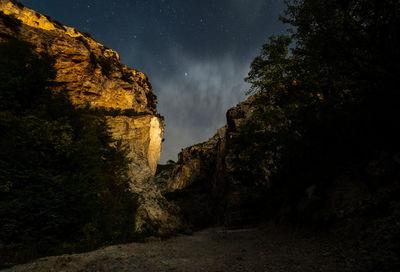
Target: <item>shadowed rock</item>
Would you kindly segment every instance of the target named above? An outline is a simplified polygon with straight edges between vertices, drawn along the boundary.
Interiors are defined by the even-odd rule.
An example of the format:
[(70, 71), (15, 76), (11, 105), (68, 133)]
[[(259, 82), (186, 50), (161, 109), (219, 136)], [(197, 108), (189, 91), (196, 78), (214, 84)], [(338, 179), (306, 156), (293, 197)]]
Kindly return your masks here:
[(57, 73), (53, 88), (55, 92), (67, 91), (71, 100), (77, 107), (88, 106), (106, 117), (113, 138), (120, 141), (129, 148), (128, 158), (132, 160), (128, 171), (132, 181), (131, 190), (139, 195), (139, 210), (137, 214), (137, 231), (162, 235), (170, 232), (180, 225), (178, 216), (170, 214), (169, 210), (174, 208), (168, 205), (155, 186), (153, 179), (160, 156), (164, 125), (162, 117), (158, 113), (156, 107), (156, 97), (152, 92), (151, 85), (146, 75), (121, 63), (118, 53), (108, 48), (91, 38), (88, 34), (63, 24), (24, 6), (16, 1), (0, 0), (0, 41), (15, 39), (30, 43), (38, 53), (45, 53), (54, 58)]

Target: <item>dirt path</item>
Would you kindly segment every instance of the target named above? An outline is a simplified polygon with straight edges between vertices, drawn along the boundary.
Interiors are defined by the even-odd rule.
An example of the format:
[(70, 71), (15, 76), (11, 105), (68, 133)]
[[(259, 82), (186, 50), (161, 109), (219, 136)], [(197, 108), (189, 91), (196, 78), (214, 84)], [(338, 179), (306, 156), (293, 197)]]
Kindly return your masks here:
[(40, 271), (75, 272), (130, 271), (147, 272), (158, 271), (195, 272), (199, 271), (214, 272), (246, 272), (269, 271), (273, 272), (288, 271), (314, 272), (321, 271), (356, 271), (357, 264), (355, 260), (351, 261), (345, 259), (338, 243), (334, 242), (329, 238), (316, 237), (308, 233), (281, 228), (264, 227), (255, 229), (227, 230), (220, 228), (209, 229), (190, 235), (174, 237), (165, 241), (150, 241), (146, 243), (135, 243), (108, 247), (87, 253), (43, 258), (31, 263), (14, 267), (3, 271)]

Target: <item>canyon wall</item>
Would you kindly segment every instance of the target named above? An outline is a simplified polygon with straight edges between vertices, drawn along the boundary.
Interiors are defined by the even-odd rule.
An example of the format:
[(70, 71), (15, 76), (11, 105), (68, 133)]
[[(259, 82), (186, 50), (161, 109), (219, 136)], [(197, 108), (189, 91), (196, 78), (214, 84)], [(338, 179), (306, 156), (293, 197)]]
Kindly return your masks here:
[(227, 111), (227, 125), (219, 130), (209, 141), (183, 149), (175, 166), (170, 172), (166, 188), (166, 197), (180, 206), (186, 219), (194, 226), (201, 226), (213, 224), (223, 224), (229, 227), (247, 226), (267, 220), (273, 220), (317, 226), (332, 226), (336, 224), (346, 230), (368, 227), (371, 220), (375, 222), (386, 222), (379, 227), (390, 227), (391, 222), (399, 212), (392, 207), (386, 209), (391, 212), (381, 218), (374, 213), (378, 210), (390, 206), (392, 202), (398, 204), (396, 197), (399, 191), (398, 166), (400, 162), (397, 155), (391, 156), (386, 152), (382, 152), (372, 159), (364, 158), (362, 164), (341, 169), (332, 163), (326, 166), (331, 172), (322, 172), (312, 164), (294, 160), (292, 168), (298, 172), (292, 173), (277, 168), (282, 165), (281, 156), (281, 147), (277, 144), (275, 150), (271, 150), (269, 141), (274, 141), (274, 130), (278, 126), (269, 122), (266, 98), (265, 94), (256, 94)]
[(254, 119), (254, 115), (263, 109), (262, 99), (263, 95), (254, 95), (227, 111), (227, 125), (217, 130), (216, 134), (207, 141), (184, 149), (179, 153), (177, 163), (170, 173), (166, 188), (166, 196), (177, 203), (182, 209), (185, 216), (192, 225), (201, 226), (205, 224), (224, 224), (228, 226), (245, 223), (250, 223), (258, 219), (257, 208), (257, 203), (262, 196), (263, 190), (268, 182), (269, 173), (264, 166), (266, 157), (253, 162), (252, 159), (258, 147), (256, 142), (243, 145), (243, 137), (242, 128)]
[(137, 220), (137, 228), (139, 232), (167, 233), (179, 223), (179, 219), (167, 211), (171, 208), (156, 189), (153, 179), (160, 156), (164, 125), (163, 119), (158, 113), (156, 107), (156, 97), (152, 92), (152, 87), (146, 75), (136, 70), (129, 68), (121, 63), (118, 53), (106, 47), (92, 38), (88, 34), (71, 27), (66, 26), (59, 22), (26, 7), (16, 1), (0, 0), (0, 41), (15, 39), (30, 43), (38, 53), (46, 53), (55, 60), (54, 66), (57, 72), (53, 88), (55, 92), (67, 92), (72, 102), (77, 106), (88, 106), (106, 117), (113, 138), (120, 141), (129, 148), (128, 156), (132, 161), (129, 168), (129, 174), (132, 179), (131, 189), (139, 195), (139, 208)]

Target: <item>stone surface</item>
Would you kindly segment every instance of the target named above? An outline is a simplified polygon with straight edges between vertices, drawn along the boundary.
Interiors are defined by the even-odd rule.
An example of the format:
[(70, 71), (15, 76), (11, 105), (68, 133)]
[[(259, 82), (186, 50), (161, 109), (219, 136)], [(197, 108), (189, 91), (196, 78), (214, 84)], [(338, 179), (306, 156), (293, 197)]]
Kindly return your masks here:
[(139, 210), (137, 216), (137, 232), (164, 235), (180, 227), (179, 219), (175, 214), (174, 207), (167, 203), (155, 185), (153, 179), (160, 156), (164, 124), (156, 109), (156, 97), (152, 92), (151, 86), (146, 75), (122, 64), (117, 53), (91, 38), (89, 34), (64, 25), (59, 22), (26, 7), (16, 1), (0, 0), (0, 41), (5, 41), (13, 38), (30, 43), (38, 53), (44, 52), (54, 58), (57, 73), (54, 83), (54, 91), (67, 91), (72, 102), (78, 106), (88, 106), (99, 111), (106, 116), (113, 138), (119, 140), (130, 149), (128, 157), (132, 160), (128, 171), (132, 179), (131, 190), (139, 195)]
[(338, 271), (351, 272), (384, 271), (388, 272), (397, 270), (386, 270), (381, 266), (374, 270), (372, 264), (378, 260), (382, 265), (389, 260), (390, 256), (377, 254), (373, 251), (362, 251), (357, 243), (352, 241), (351, 245), (354, 249), (347, 245), (342, 236), (336, 236), (332, 234), (311, 233), (306, 231), (285, 226), (267, 226), (259, 229), (227, 230), (223, 228), (214, 228), (201, 231), (191, 235), (179, 236), (163, 241), (152, 240), (146, 243), (134, 243), (107, 247), (87, 253), (46, 257), (27, 264), (19, 265), (3, 271), (6, 272), (35, 272), (39, 271), (54, 272), (78, 272), (82, 271), (89, 272), (127, 271), (144, 272), (218, 272), (263, 272), (267, 271), (280, 272), (296, 271), (307, 272), (334, 272)]
[[(221, 223), (233, 227), (251, 225), (264, 220), (288, 221), (312, 226), (331, 225), (343, 223), (344, 229), (355, 236), (369, 222), (387, 227), (392, 225), (392, 220), (398, 221), (398, 192), (400, 192), (400, 183), (397, 157), (384, 152), (371, 161), (365, 161), (363, 166), (356, 166), (340, 169), (332, 167), (336, 171), (335, 175), (318, 176), (318, 169), (313, 170), (313, 165), (309, 165), (309, 172), (300, 174), (298, 178), (284, 173), (272, 178), (278, 172), (279, 146), (274, 151), (268, 150), (268, 140), (273, 140), (274, 129), (279, 129), (276, 124), (269, 125), (264, 94), (257, 94), (227, 111), (227, 125), (214, 137), (207, 142), (184, 149), (179, 156), (179, 160), (170, 177), (168, 187), (173, 193), (175, 203), (181, 207), (186, 218), (196, 218), (191, 223), (205, 222), (210, 218), (214, 218), (210, 223)], [(375, 213), (379, 210), (386, 210), (387, 214)], [(398, 228), (392, 233), (398, 233)], [(196, 206), (203, 207), (199, 210)]]
[[(240, 130), (241, 126), (246, 124), (253, 119), (254, 113), (264, 106), (258, 102), (262, 97), (262, 95), (255, 95), (250, 97), (245, 101), (232, 108), (227, 111), (227, 125), (217, 130), (217, 133), (207, 141), (184, 149), (178, 154), (178, 161), (170, 176), (168, 183), (168, 187), (170, 191), (181, 190), (189, 186), (200, 176), (204, 174), (209, 177), (217, 177), (223, 179), (230, 175), (230, 173), (242, 168), (246, 167), (246, 165), (240, 165), (240, 161), (243, 160), (245, 155), (243, 151), (250, 146), (243, 146), (236, 140), (242, 136)], [(233, 184), (236, 182), (231, 180)]]
[(164, 165), (160, 164), (158, 165), (155, 177), (155, 181), (156, 185), (161, 192), (163, 194), (168, 192), (168, 181), (171, 175), (172, 171), (175, 167), (176, 163), (174, 161), (170, 160), (165, 164)]
[[(255, 164), (250, 164), (250, 159), (256, 146), (251, 145), (245, 146), (238, 139), (242, 137), (240, 128), (254, 118), (254, 113), (259, 111), (264, 106), (258, 102), (263, 96), (255, 95), (227, 111), (227, 125), (219, 129), (215, 135), (207, 141), (184, 149), (178, 156), (178, 161), (168, 180), (168, 192), (183, 192), (174, 200), (177, 205), (181, 207), (185, 216), (191, 224), (202, 224), (206, 222), (211, 224), (220, 223), (229, 225), (254, 223), (258, 216), (254, 209), (249, 208), (261, 197), (261, 187), (265, 186), (269, 172), (263, 170), (264, 161), (260, 160)], [(256, 171), (258, 179), (254, 178), (255, 174), (251, 171)], [(262, 173), (260, 178), (260, 168)], [(198, 205), (202, 209), (197, 209)], [(198, 212), (198, 216), (193, 215)], [(191, 202), (196, 204), (190, 205)]]
[(106, 47), (75, 28), (68, 27), (33, 10), (15, 4), (8, 0), (0, 0), (0, 10), (6, 15), (10, 15), (22, 22), (21, 26), (11, 28), (2, 23), (0, 26), (1, 40), (5, 40), (10, 37), (29, 42), (35, 46), (35, 50), (39, 52), (45, 52), (54, 58), (57, 71), (57, 76), (55, 80), (57, 84), (56, 89), (60, 90), (67, 89), (73, 102), (77, 104), (88, 104), (93, 107), (115, 108), (124, 110), (128, 109), (140, 113), (156, 114), (156, 97), (152, 92), (150, 84), (146, 75), (140, 72), (121, 64), (118, 53)]
[(154, 181), (154, 177), (161, 150), (161, 142), (163, 138), (163, 123), (161, 119), (152, 115), (144, 115), (135, 118), (124, 116), (108, 117), (107, 121), (111, 128), (113, 138), (120, 140), (128, 146), (129, 150), (128, 157), (132, 159), (129, 169), (129, 173), (132, 179), (131, 188), (133, 192), (137, 193), (140, 206), (137, 211), (136, 222), (136, 230), (144, 234), (163, 236), (181, 230), (183, 226), (181, 221), (179, 208), (168, 202), (162, 195)]
[(184, 189), (193, 184), (196, 180), (201, 179), (201, 176), (206, 172), (215, 165), (216, 150), (216, 146), (221, 137), (220, 137), (218, 133), (207, 141), (184, 149), (178, 154), (178, 160), (176, 165), (169, 177), (168, 182), (167, 191), (172, 191)]
[(142, 115), (144, 116), (133, 117), (123, 116), (107, 117), (107, 122), (111, 128), (112, 137), (121, 141), (127, 145), (129, 149), (128, 157), (132, 159), (132, 162), (129, 167), (130, 175), (134, 181), (145, 182), (154, 176), (161, 151), (161, 144), (163, 137), (163, 123), (161, 119), (152, 115)]

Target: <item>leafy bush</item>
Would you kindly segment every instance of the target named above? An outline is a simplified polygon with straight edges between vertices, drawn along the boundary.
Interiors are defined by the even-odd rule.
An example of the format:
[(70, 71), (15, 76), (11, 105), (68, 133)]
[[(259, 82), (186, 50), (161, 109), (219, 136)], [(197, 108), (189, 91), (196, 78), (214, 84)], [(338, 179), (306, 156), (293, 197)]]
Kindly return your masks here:
[(4, 25), (11, 29), (13, 32), (18, 33), (21, 25), (22, 25), (22, 22), (20, 20), (16, 18), (12, 15), (7, 15), (2, 11), (0, 11), (0, 19), (3, 21)]
[[(255, 114), (253, 120), (241, 128), (241, 139), (236, 139), (250, 146), (255, 140), (260, 148), (253, 154), (260, 157), (267, 151), (273, 152), (274, 158), (267, 167), (271, 170), (274, 188), (266, 198), (269, 204), (278, 202), (282, 207), (286, 202), (290, 206), (296, 205), (302, 192), (312, 185), (323, 188), (344, 173), (358, 170), (362, 176), (369, 163), (384, 154), (395, 157), (399, 150), (400, 129), (398, 120), (400, 105), (398, 81), (400, 57), (398, 48), (400, 44), (400, 5), (398, 1), (386, 0), (382, 1), (296, 0), (286, 0), (287, 8), (283, 21), (292, 25), (292, 36), (271, 37), (263, 47), (259, 56), (254, 59), (246, 81), (252, 84), (251, 93), (261, 92), (265, 98), (263, 102), (262, 113)], [(273, 208), (275, 212), (280, 208)]]
[(128, 162), (125, 149), (119, 142), (115, 143), (110, 136), (104, 118), (96, 115), (86, 109), (76, 109), (64, 93), (52, 94), (50, 81), (55, 75), (52, 65), (53, 61), (48, 56), (35, 54), (28, 44), (15, 41), (0, 44), (0, 221), (0, 252), (2, 264), (20, 262), (45, 255), (92, 249), (101, 245), (132, 240), (135, 236), (134, 232), (136, 204), (136, 197), (129, 190), (130, 181), (127, 175)]
[(114, 108), (98, 107), (99, 108), (94, 108), (90, 109), (91, 112), (96, 115), (101, 116), (110, 116), (114, 117), (119, 116), (128, 116), (126, 117), (140, 116), (149, 115), (149, 113), (143, 112), (138, 112), (133, 109), (125, 109), (123, 110)]

